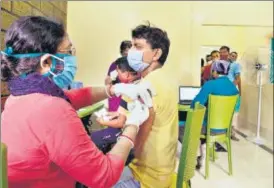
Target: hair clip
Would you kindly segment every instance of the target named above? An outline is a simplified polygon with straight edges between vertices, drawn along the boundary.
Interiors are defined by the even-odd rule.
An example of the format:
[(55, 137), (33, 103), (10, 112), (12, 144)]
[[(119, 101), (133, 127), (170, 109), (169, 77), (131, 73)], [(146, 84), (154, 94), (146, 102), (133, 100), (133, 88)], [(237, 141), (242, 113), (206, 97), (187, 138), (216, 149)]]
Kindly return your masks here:
[(7, 55), (11, 55), (13, 52), (13, 48), (11, 47), (6, 47), (4, 51), (5, 54)]

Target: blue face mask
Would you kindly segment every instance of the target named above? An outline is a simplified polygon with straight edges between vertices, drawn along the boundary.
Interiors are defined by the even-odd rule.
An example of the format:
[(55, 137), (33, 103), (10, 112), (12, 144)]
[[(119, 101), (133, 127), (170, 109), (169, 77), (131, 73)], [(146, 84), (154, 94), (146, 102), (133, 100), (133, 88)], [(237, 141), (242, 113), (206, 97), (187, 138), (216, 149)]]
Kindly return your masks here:
[[(61, 88), (61, 89), (66, 88), (73, 82), (77, 70), (77, 66), (76, 57), (68, 54), (57, 54), (53, 55), (49, 54), (51, 55), (52, 63), (50, 70), (42, 76), (46, 76), (51, 78), (57, 86)], [(12, 54), (12, 51), (8, 49), (3, 52), (2, 51), (0, 52), (8, 56), (12, 56), (18, 58), (31, 58), (38, 57), (47, 53), (39, 53), (19, 54)]]
[(52, 77), (52, 79), (57, 86), (63, 89), (64, 88), (66, 88), (73, 82), (77, 69), (76, 57), (74, 56), (69, 55), (65, 54), (55, 54), (57, 55), (52, 55), (52, 64), (50, 70), (46, 73), (42, 75)]
[(141, 72), (145, 70), (149, 65), (148, 63), (143, 62), (143, 53), (142, 51), (134, 50), (129, 50), (128, 53), (127, 59), (130, 67), (136, 71), (137, 72)]

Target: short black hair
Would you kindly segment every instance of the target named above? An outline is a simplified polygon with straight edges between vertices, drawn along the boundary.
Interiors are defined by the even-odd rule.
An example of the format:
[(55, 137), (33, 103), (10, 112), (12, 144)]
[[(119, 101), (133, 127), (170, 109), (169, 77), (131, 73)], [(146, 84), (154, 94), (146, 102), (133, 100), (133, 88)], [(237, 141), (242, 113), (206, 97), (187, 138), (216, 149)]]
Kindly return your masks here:
[(227, 46), (221, 46), (219, 50), (223, 50), (224, 49), (228, 51), (229, 52), (230, 52), (230, 48)]
[(121, 57), (119, 58), (115, 61), (116, 66), (117, 64), (118, 69), (119, 69), (123, 72), (129, 72), (135, 74), (133, 75), (137, 75), (139, 73), (137, 72), (133, 69), (130, 67), (128, 62), (127, 57)]
[(149, 22), (148, 21), (147, 25), (140, 25), (136, 27), (136, 28), (132, 30), (132, 38), (142, 39), (146, 39), (147, 43), (148, 43), (151, 45), (152, 49), (156, 49), (158, 48), (162, 50), (162, 54), (158, 60), (161, 65), (164, 65), (165, 62), (169, 53), (170, 41), (166, 32), (159, 28), (151, 26)]
[(213, 54), (218, 53), (220, 52), (217, 50), (213, 50), (210, 55), (212, 56)]
[(232, 51), (234, 52), (231, 52), (231, 55), (233, 53), (237, 55), (238, 57), (238, 53), (236, 51)]
[(121, 55), (126, 49), (128, 49), (132, 47), (132, 42), (128, 40), (125, 40), (121, 42), (120, 47), (120, 51)]
[(211, 54), (207, 54), (206, 57), (207, 58), (211, 57)]
[(201, 58), (201, 67), (203, 67), (205, 62), (203, 58)]

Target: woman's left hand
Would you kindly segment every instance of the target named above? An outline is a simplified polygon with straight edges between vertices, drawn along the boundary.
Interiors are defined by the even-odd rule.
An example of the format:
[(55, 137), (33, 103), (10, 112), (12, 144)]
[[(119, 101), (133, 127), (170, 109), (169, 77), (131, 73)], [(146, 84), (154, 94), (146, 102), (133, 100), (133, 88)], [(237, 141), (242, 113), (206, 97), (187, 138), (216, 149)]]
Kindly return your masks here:
[(136, 85), (134, 84), (128, 84), (122, 83), (116, 84), (112, 86), (108, 86), (109, 92), (112, 95), (121, 96), (119, 95), (124, 95), (128, 97), (132, 100), (135, 100), (142, 99), (142, 100), (146, 106), (150, 108), (153, 107), (152, 98), (152, 97), (156, 95), (156, 94), (151, 85), (150, 82), (144, 81), (142, 81), (142, 82)]

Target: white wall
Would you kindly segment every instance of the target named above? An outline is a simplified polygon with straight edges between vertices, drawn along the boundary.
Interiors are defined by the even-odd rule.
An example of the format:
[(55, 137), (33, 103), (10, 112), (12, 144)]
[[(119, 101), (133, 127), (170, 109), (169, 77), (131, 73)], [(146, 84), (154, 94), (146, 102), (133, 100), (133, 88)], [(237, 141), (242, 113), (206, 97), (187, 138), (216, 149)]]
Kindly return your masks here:
[[(202, 51), (201, 46), (216, 46), (227, 45), (231, 47), (242, 55), (245, 50), (251, 46), (269, 47), (265, 36), (273, 31), (273, 3), (262, 1), (226, 1), (222, 2), (204, 1), (197, 2), (177, 1), (173, 2), (165, 1), (158, 2), (136, 1), (126, 2), (118, 1), (114, 2), (106, 1), (70, 1), (68, 4), (68, 31), (77, 48), (77, 55), (79, 59), (79, 70), (77, 74), (77, 79), (81, 80), (87, 85), (102, 85), (110, 63), (116, 59), (119, 52), (119, 45), (122, 40), (126, 39), (130, 39), (130, 30), (147, 20), (159, 27), (163, 28), (167, 31), (171, 41), (171, 46), (167, 64), (165, 66), (166, 72), (166, 76), (173, 76), (178, 82), (178, 84), (193, 85), (198, 85), (200, 82), (200, 60)], [(255, 102), (257, 97), (257, 90), (243, 82), (242, 108), (240, 114), (240, 127), (246, 127), (250, 130), (254, 130), (255, 124), (257, 107)], [(263, 116), (262, 120), (263, 130), (263, 136), (271, 142), (273, 139), (273, 85), (267, 85), (264, 89), (265, 96), (263, 100)]]

